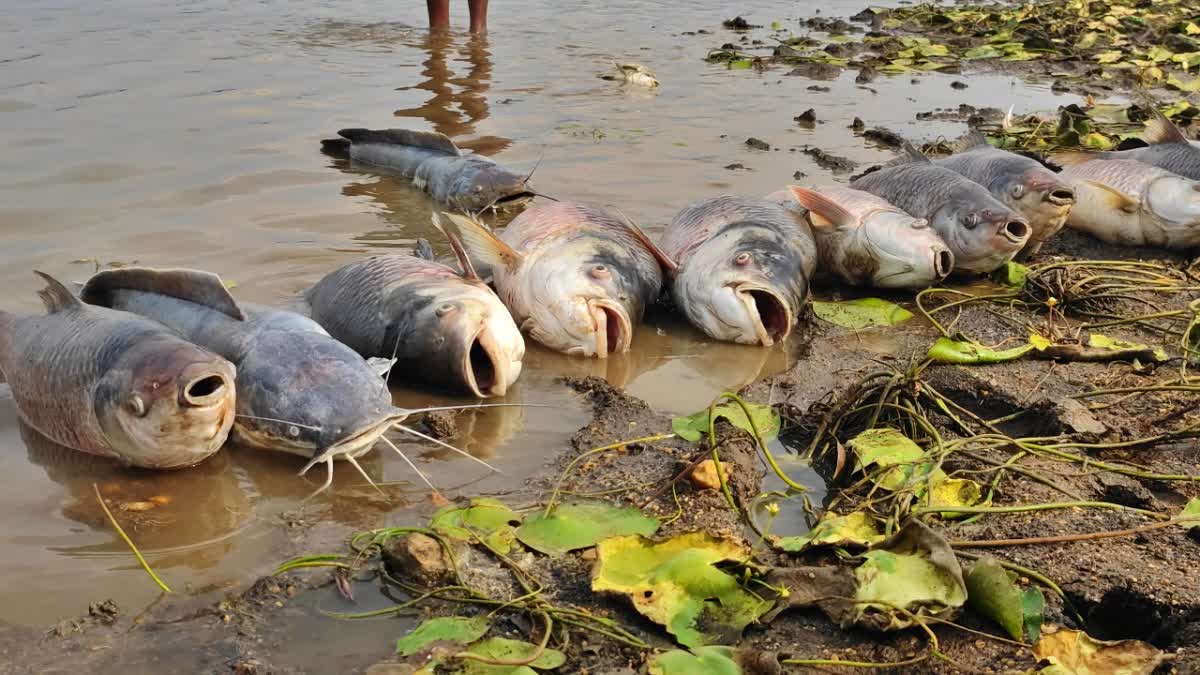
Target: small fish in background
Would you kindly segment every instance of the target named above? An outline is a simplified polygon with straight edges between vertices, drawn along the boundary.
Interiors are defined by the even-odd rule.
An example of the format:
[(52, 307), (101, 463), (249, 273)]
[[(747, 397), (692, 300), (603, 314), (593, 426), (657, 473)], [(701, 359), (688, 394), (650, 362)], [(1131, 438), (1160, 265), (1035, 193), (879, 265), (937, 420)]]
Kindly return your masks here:
[(1026, 219), (991, 195), (986, 188), (948, 168), (937, 165), (910, 144), (904, 143), (902, 156), (889, 165), (860, 177), (851, 183), (850, 187), (872, 193), (915, 217), (927, 220), (953, 253), (955, 271), (983, 274), (991, 272), (1012, 260), (1028, 241), (1031, 229)]
[(394, 172), (407, 180), (441, 204), (467, 212), (478, 213), (489, 209), (514, 210), (521, 208), (535, 196), (535, 192), (527, 186), (532, 174), (524, 175), (508, 170), (490, 159), (476, 154), (463, 154), (451, 139), (440, 133), (398, 129), (374, 130), (357, 128), (340, 130), (338, 139), (322, 140), (323, 151), (337, 157), (347, 158), (353, 162)]
[(550, 349), (572, 355), (602, 358), (629, 350), (636, 324), (641, 320), (646, 307), (657, 299), (663, 284), (662, 267), (674, 265), (634, 223), (591, 205), (568, 202), (537, 202), (520, 214), (498, 235), (473, 218), (450, 214), (437, 224), (453, 242), (458, 240), (472, 259), (491, 268), (497, 292), (523, 332)]
[(630, 62), (626, 63), (614, 62), (614, 71), (602, 74), (600, 78), (611, 81), (619, 81), (647, 88), (658, 88), (660, 84), (653, 71), (644, 65)]
[[(313, 318), (333, 336), (363, 356), (397, 360), (391, 375), (400, 379), (467, 391), (480, 398), (504, 396), (520, 376), (525, 350), (525, 342), (506, 306), (480, 278), (460, 248), (455, 248), (464, 271), (460, 272), (439, 262), (409, 255), (376, 255), (356, 260), (330, 273), (305, 293)], [(432, 249), (418, 251), (431, 256)]]
[(0, 310), (0, 371), (10, 387), (22, 421), (59, 445), (115, 459), (135, 467), (169, 469), (195, 465), (218, 451), (228, 437), (235, 416), (235, 366), (226, 359), (187, 341), (156, 321), (125, 312), (87, 305), (51, 276), (36, 272), (48, 285), (39, 293), (48, 312), (41, 316), (19, 316)]
[(924, 219), (915, 218), (885, 200), (870, 193), (838, 185), (827, 185), (813, 188), (793, 186), (768, 195), (768, 199), (796, 207), (805, 214), (814, 234), (819, 255), (818, 275), (832, 277), (854, 286), (894, 289), (924, 289), (944, 279), (953, 269), (954, 257), (949, 248)]
[(692, 324), (714, 339), (753, 345), (769, 346), (787, 339), (807, 303), (810, 281), (817, 263), (816, 243), (803, 218), (778, 203), (764, 199), (725, 195), (697, 202), (685, 207), (667, 226), (662, 242), (663, 252), (676, 263), (669, 271), (671, 292), (676, 305)]
[(1200, 245), (1200, 182), (1149, 164), (1131, 159), (1099, 159), (1087, 152), (1063, 152), (1050, 155), (1050, 161), (1065, 168), (1059, 175), (1073, 186), (1078, 196), (1078, 202), (1069, 215), (1068, 225), (1112, 244), (1186, 249)]
[(1151, 117), (1141, 138), (1150, 145), (1146, 147), (1118, 151), (1096, 152), (1082, 152), (1088, 159), (1103, 160), (1136, 160), (1180, 175), (1193, 180), (1200, 180), (1200, 142), (1189, 140), (1181, 129), (1172, 122), (1159, 110), (1152, 108)]
[(950, 157), (934, 160), (934, 164), (950, 169), (983, 186), (996, 198), (1024, 216), (1028, 221), (1031, 231), (1028, 241), (1015, 258), (1023, 261), (1038, 253), (1044, 243), (1061, 230), (1076, 199), (1074, 190), (1054, 172), (1046, 168), (1034, 159), (992, 147), (982, 133), (973, 130), (954, 143), (954, 153)]

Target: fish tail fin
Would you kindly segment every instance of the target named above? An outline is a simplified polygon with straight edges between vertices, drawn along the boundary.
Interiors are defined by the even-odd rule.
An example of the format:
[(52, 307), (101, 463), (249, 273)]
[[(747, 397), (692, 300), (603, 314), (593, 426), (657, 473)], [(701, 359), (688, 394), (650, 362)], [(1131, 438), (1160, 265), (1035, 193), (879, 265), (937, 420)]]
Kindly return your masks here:
[[(445, 236), (460, 266), (463, 276), (469, 279), (480, 279), (478, 274), (458, 232), (445, 227), (436, 210), (432, 214), (432, 222)], [(433, 261), (431, 245), (430, 245), (428, 259)], [(419, 240), (418, 245), (423, 242), (428, 246), (429, 242), (425, 240)]]
[(1085, 151), (1064, 151), (1052, 153), (1046, 158), (1051, 162), (1060, 167), (1067, 167), (1080, 165), (1101, 158), (1101, 153)]
[(461, 151), (450, 138), (441, 133), (400, 129), (373, 130), (357, 128), (339, 130), (338, 135), (352, 143), (371, 143), (401, 145), (444, 153), (455, 156), (461, 156)]
[(322, 152), (328, 155), (343, 159), (349, 159), (351, 141), (344, 138), (338, 138), (336, 139), (325, 139), (321, 140)]
[(1187, 144), (1188, 140), (1180, 128), (1176, 125), (1163, 113), (1156, 107), (1151, 106), (1151, 117), (1146, 124), (1146, 128), (1142, 135), (1142, 140), (1151, 145), (1160, 144), (1178, 143)]
[(956, 140), (952, 146), (952, 152), (957, 153), (966, 151), (974, 148), (988, 145), (987, 137), (981, 132), (977, 130), (972, 130), (963, 135)]
[(186, 269), (158, 269), (138, 267), (124, 267), (99, 271), (87, 281), (80, 295), (83, 300), (91, 304), (110, 306), (111, 292), (119, 290), (136, 291), (166, 296), (201, 305), (240, 321), (246, 320), (245, 314), (218, 275), (205, 271)]
[(842, 227), (850, 225), (855, 221), (854, 217), (842, 207), (821, 193), (798, 186), (788, 187), (794, 198), (809, 211), (811, 224), (818, 229), (828, 229), (832, 227)]
[(653, 256), (660, 266), (668, 275), (674, 275), (678, 270), (678, 264), (637, 225), (622, 212), (616, 209), (630, 234)]
[(445, 213), (446, 219), (434, 217), (434, 225), (450, 240), (457, 238), (466, 254), (493, 268), (502, 267), (515, 270), (523, 258), (522, 254), (497, 237), (489, 228), (473, 218), (451, 213)]
[(48, 312), (52, 314), (67, 309), (80, 306), (84, 304), (69, 289), (56, 279), (47, 274), (34, 269), (34, 273), (43, 279), (47, 285), (37, 292)]

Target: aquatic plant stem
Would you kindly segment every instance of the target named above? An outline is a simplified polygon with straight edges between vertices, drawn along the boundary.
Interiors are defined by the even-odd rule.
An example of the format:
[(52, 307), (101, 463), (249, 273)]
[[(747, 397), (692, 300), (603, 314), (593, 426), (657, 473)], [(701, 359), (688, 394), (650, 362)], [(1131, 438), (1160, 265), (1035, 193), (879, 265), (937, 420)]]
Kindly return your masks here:
[(1018, 539), (975, 540), (958, 540), (949, 542), (952, 547), (966, 548), (1002, 547), (1041, 544), (1068, 543), (1134, 535), (1165, 528), (1177, 525), (1184, 521), (1173, 519), (1168, 521), (1149, 524), (1127, 529), (1068, 535), (1037, 537)]
[(912, 512), (916, 516), (943, 512), (996, 514), (1003, 513), (1017, 513), (1072, 508), (1101, 508), (1128, 511), (1160, 519), (1167, 519), (1171, 517), (1155, 512), (1108, 502), (1082, 501), (1074, 502), (1059, 502), (1001, 507), (934, 506), (921, 508)]
[(159, 587), (166, 593), (172, 593), (171, 589), (164, 583), (152, 569), (138, 549), (118, 523), (106, 504), (95, 482), (92, 486), (97, 499), (103, 511), (114, 528), (121, 538), (132, 551), (142, 567)]
[(847, 661), (835, 659), (784, 659), (779, 663), (790, 665), (809, 665), (818, 666), (822, 665), (872, 669), (881, 668), (896, 668), (918, 664), (928, 660), (930, 654), (922, 654), (914, 658), (902, 661), (888, 662), (869, 662)]

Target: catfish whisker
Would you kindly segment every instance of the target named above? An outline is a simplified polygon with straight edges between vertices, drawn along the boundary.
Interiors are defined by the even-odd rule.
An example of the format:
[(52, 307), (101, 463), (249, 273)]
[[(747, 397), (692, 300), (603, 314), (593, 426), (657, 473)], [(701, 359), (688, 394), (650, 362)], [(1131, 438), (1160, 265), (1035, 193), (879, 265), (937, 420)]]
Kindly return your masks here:
[(397, 446), (384, 436), (379, 438), (398, 454), (423, 481), (435, 493), (441, 494), (430, 481), (407, 456), (404, 452), (400, 450)]
[[(324, 484), (304, 499), (300, 504), (304, 504), (326, 490), (331, 486), (333, 478), (333, 466), (332, 457), (327, 457), (323, 460), (327, 468), (327, 476)], [(313, 464), (311, 461), (299, 475), (303, 475)]]
[(267, 421), (290, 425), (319, 432), (323, 430), (323, 428), (319, 426), (308, 425), (296, 422), (280, 419), (242, 414), (235, 414), (236, 418), (252, 419), (256, 420)]
[(492, 403), (490, 404), (480, 403), (451, 406), (444, 406), (410, 409), (398, 409), (407, 415), (429, 412), (451, 410), (466, 410), (482, 408), (507, 407), (526, 407), (549, 408), (561, 408), (562, 406), (547, 404), (517, 403)]
[(352, 455), (346, 455), (345, 458), (362, 476), (365, 480), (383, 496), (387, 497), (387, 493), (373, 481)]
[(503, 472), (484, 461), (454, 446), (422, 433), (398, 423), (393, 427), (405, 432), (429, 441), (460, 454), (480, 464), (497, 473), (503, 474)]

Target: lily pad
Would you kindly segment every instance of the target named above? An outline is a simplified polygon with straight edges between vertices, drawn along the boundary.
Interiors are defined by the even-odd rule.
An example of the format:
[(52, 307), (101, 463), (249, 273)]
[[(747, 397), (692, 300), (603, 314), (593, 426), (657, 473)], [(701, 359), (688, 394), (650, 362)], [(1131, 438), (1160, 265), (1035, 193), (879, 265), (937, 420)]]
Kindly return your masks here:
[(773, 603), (743, 588), (735, 577), (715, 566), (719, 561), (744, 559), (748, 554), (740, 545), (697, 532), (682, 535), (657, 543), (638, 536), (611, 537), (600, 542), (597, 547), (598, 563), (592, 586), (593, 591), (610, 591), (628, 596), (638, 612), (666, 628), (680, 644), (692, 648), (708, 644), (737, 642), (745, 627), (768, 611)]
[(1089, 335), (1088, 346), (1099, 349), (1116, 352), (1128, 352), (1133, 355), (1142, 354), (1149, 355), (1153, 360), (1161, 362), (1170, 359), (1164, 350), (1158, 349), (1153, 349), (1145, 344), (1113, 338), (1103, 335), (1094, 333)]
[(1034, 656), (1051, 662), (1051, 668), (1043, 671), (1067, 675), (1150, 675), (1165, 657), (1161, 651), (1144, 642), (1137, 640), (1103, 641), (1092, 638), (1084, 632), (1056, 627), (1048, 627), (1033, 648)]
[[(501, 665), (493, 665), (474, 660), (464, 659), (456, 672), (465, 675), (537, 675), (537, 670), (553, 670), (565, 664), (566, 658), (564, 653), (554, 649), (546, 648), (530, 664), (521, 666)], [(538, 650), (538, 646), (524, 641), (501, 638), (491, 638), (471, 645), (467, 651), (496, 661), (516, 661), (530, 659)]]
[(963, 54), (963, 59), (968, 60), (987, 59), (1000, 57), (1002, 53), (996, 46), (986, 44), (966, 50)]
[(742, 670), (734, 660), (735, 648), (726, 646), (706, 646), (696, 648), (691, 651), (674, 650), (657, 655), (650, 661), (648, 669), (649, 675), (692, 675), (696, 673), (703, 673), (709, 675), (741, 675)]
[(1185, 506), (1181, 513), (1177, 518), (1185, 529), (1192, 530), (1200, 528), (1200, 498), (1192, 498)]
[(489, 630), (490, 622), (485, 616), (471, 618), (457, 617), (442, 617), (426, 620), (407, 635), (397, 641), (396, 651), (399, 656), (409, 656), (420, 651), (433, 642), (442, 641), (458, 642), (465, 645), (479, 639)]
[[(764, 440), (768, 440), (776, 436), (780, 428), (780, 415), (771, 405), (747, 403), (746, 406), (750, 413), (750, 420), (746, 415), (741, 406), (734, 404), (724, 404), (716, 406), (712, 411), (716, 419), (724, 418), (736, 427), (750, 433), (756, 428)], [(696, 442), (709, 430), (709, 408), (705, 409), (686, 417), (676, 417), (672, 419), (672, 429), (675, 434), (686, 440)], [(753, 426), (749, 421), (753, 420)]]
[(1010, 261), (993, 271), (990, 276), (991, 280), (996, 283), (1014, 289), (1020, 289), (1025, 287), (1028, 275), (1028, 268), (1020, 263)]
[(927, 357), (937, 362), (968, 365), (1005, 362), (1019, 358), (1035, 347), (1031, 344), (1024, 344), (1007, 350), (997, 351), (980, 344), (963, 340), (952, 340), (943, 336), (928, 350)]
[(593, 546), (605, 538), (620, 535), (650, 535), (657, 531), (660, 524), (658, 520), (645, 514), (635, 507), (619, 507), (603, 502), (583, 502), (558, 506), (548, 516), (540, 513), (526, 518), (524, 522), (516, 531), (516, 537), (527, 546), (548, 556), (559, 556), (569, 551)]
[(856, 330), (874, 326), (893, 326), (912, 318), (912, 313), (896, 304), (877, 298), (863, 298), (849, 301), (835, 302), (813, 301), (813, 312), (821, 319), (842, 327)]
[(996, 622), (1015, 640), (1032, 642), (1038, 640), (1044, 616), (1045, 600), (1039, 588), (1033, 587), (1022, 587), (1015, 583), (1016, 575), (1003, 568), (994, 560), (984, 559), (973, 566), (965, 576), (968, 593), (968, 601), (971, 608)]
[(967, 600), (967, 590), (958, 561), (948, 543), (925, 524), (916, 519), (910, 519), (896, 535), (864, 555), (864, 562), (853, 571), (857, 583), (855, 619), (858, 624), (885, 631), (904, 629), (914, 624), (916, 616), (947, 616)]
[(873, 466), (896, 468), (877, 474), (874, 480), (877, 484), (886, 489), (894, 491), (904, 486), (925, 457), (924, 451), (913, 441), (897, 430), (890, 428), (874, 428), (862, 432), (847, 443), (847, 447), (854, 453), (856, 460), (855, 471), (863, 472)]
[(448, 537), (468, 541), (477, 536), (484, 540), (487, 544), (503, 554), (511, 550), (514, 539), (514, 527), (521, 522), (522, 517), (501, 501), (491, 498), (477, 498), (471, 500), (470, 505), (466, 507), (451, 505), (438, 510), (431, 519), (430, 527)]
[[(979, 505), (983, 500), (983, 488), (978, 482), (968, 479), (949, 478), (941, 469), (937, 469), (931, 475), (929, 481), (929, 488), (926, 493), (924, 503), (931, 507), (969, 507)], [(939, 515), (944, 518), (960, 517), (967, 514), (951, 511), (943, 511)]]
[(789, 552), (800, 552), (809, 548), (819, 546), (836, 546), (840, 547), (851, 546), (866, 547), (886, 539), (879, 526), (879, 522), (872, 516), (866, 513), (857, 511), (846, 515), (825, 518), (820, 521), (807, 533), (803, 535), (779, 538), (775, 543), (776, 548)]

